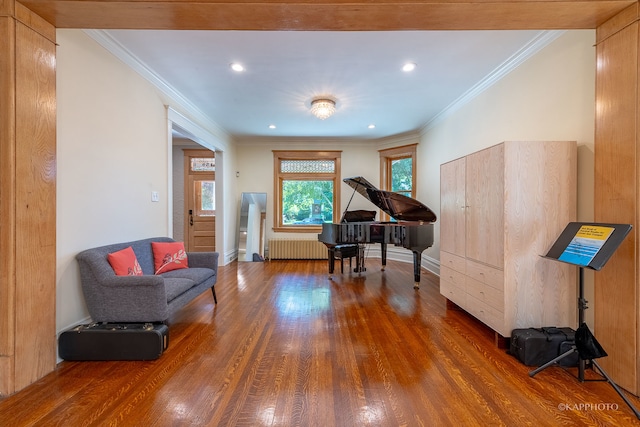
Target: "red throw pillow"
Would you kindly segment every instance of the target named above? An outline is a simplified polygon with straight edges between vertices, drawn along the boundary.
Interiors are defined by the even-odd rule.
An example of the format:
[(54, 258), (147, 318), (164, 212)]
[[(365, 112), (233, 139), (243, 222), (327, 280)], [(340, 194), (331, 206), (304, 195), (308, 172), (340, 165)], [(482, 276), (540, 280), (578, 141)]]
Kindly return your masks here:
[(151, 242), (154, 259), (155, 274), (159, 274), (178, 269), (188, 268), (187, 255), (185, 251), (183, 242)]
[(139, 264), (136, 256), (131, 246), (130, 246), (122, 250), (108, 254), (107, 258), (116, 275), (120, 276), (133, 275), (144, 275)]

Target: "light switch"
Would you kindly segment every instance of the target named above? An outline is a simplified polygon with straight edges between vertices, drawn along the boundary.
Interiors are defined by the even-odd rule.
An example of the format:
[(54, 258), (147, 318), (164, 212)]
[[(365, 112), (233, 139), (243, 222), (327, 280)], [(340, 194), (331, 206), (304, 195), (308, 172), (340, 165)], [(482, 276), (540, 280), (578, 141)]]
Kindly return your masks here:
[(154, 202), (159, 202), (159, 193), (156, 191), (152, 191), (151, 194), (151, 201)]

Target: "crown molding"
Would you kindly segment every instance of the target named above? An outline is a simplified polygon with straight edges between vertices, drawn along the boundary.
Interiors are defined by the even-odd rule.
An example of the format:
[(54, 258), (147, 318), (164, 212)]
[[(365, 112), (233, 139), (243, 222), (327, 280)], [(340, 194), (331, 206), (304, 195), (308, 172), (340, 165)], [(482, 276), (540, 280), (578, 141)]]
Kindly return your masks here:
[(434, 117), (421, 127), (420, 132), (421, 135), (465, 105), (499, 81), (530, 58), (535, 55), (566, 32), (566, 30), (555, 30), (551, 31), (542, 31), (528, 43), (506, 60), (479, 82), (450, 104)]
[(106, 30), (83, 30), (87, 35), (112, 54), (143, 77), (164, 94), (173, 105), (169, 106), (177, 111), (180, 110), (183, 116), (193, 118), (192, 122), (198, 122), (207, 132), (215, 137), (219, 141), (210, 141), (217, 146), (222, 142), (224, 146), (231, 138), (227, 131), (217, 124), (177, 90), (163, 79), (152, 69), (115, 39)]

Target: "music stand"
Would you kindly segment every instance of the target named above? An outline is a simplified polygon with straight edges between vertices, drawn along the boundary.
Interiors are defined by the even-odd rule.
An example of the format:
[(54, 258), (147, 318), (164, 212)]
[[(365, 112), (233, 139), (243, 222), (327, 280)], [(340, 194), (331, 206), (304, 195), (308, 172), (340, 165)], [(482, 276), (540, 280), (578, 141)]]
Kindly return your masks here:
[[(577, 331), (575, 343), (571, 349), (528, 373), (530, 377), (578, 351), (579, 358), (578, 371), (578, 381), (584, 382), (585, 361), (590, 361), (621, 397), (640, 420), (640, 413), (617, 385), (594, 359), (607, 356), (607, 355), (588, 328), (584, 320), (584, 312), (588, 307), (584, 295), (584, 267), (598, 271), (605, 265), (630, 231), (632, 226), (628, 224), (616, 224), (594, 223), (570, 222), (544, 257), (549, 259), (579, 266), (579, 294), (578, 298), (579, 320), (579, 331)], [(591, 342), (587, 343), (581, 341), (588, 338)]]

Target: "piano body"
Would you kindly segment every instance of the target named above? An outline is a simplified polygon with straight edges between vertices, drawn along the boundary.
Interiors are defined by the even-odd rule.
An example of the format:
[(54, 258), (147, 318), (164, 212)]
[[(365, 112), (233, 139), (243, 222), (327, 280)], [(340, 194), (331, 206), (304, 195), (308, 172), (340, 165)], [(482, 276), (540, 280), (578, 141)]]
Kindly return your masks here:
[(357, 245), (356, 265), (355, 272), (365, 271), (364, 264), (364, 243), (381, 243), (381, 252), (382, 270), (386, 265), (386, 253), (388, 244), (393, 244), (413, 251), (414, 275), (414, 288), (419, 289), (421, 256), (422, 252), (433, 245), (434, 237), (433, 224), (436, 220), (436, 215), (426, 206), (416, 200), (401, 194), (378, 189), (362, 177), (353, 177), (342, 180), (347, 184), (370, 201), (396, 221), (392, 222), (384, 222), (372, 221), (375, 217), (375, 211), (348, 211), (348, 206), (340, 223), (322, 223), (322, 233), (318, 235), (318, 240), (327, 246), (329, 253), (329, 274), (333, 274), (335, 259), (335, 250), (342, 245)]

